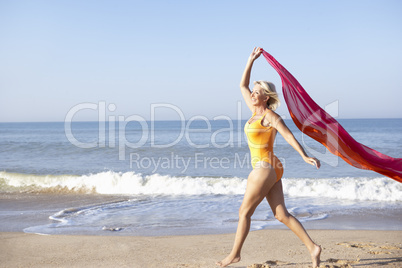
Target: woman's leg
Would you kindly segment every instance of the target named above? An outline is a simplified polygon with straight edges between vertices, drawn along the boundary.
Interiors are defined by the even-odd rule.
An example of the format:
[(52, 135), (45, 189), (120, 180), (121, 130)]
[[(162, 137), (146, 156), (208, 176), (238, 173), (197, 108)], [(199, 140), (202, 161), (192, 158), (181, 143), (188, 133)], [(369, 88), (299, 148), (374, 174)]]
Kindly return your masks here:
[(251, 217), (257, 207), (266, 196), (270, 189), (275, 183), (276, 179), (276, 175), (274, 170), (271, 166), (259, 168), (252, 170), (248, 178), (247, 183), (246, 191), (244, 196), (243, 201), (239, 210), (239, 220), (234, 244), (231, 252), (226, 258), (216, 264), (222, 267), (228, 266), (229, 264), (239, 262), (241, 257), (240, 256), (241, 249), (250, 229)]
[(318, 267), (320, 263), (320, 259), (321, 247), (313, 242), (300, 222), (288, 212), (285, 205), (282, 184), (281, 179), (271, 188), (266, 198), (275, 216), (279, 221), (283, 223), (297, 235), (307, 247), (310, 253), (313, 263), (313, 267)]

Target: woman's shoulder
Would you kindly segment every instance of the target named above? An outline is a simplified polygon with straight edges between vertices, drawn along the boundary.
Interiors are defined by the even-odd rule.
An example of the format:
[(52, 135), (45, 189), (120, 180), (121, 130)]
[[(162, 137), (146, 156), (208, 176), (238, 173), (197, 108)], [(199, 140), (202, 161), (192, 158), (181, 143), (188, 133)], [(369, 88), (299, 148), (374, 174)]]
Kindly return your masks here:
[(269, 109), (266, 113), (265, 117), (263, 119), (263, 125), (266, 126), (273, 126), (275, 127), (278, 121), (282, 119), (281, 118), (276, 112)]
[(266, 117), (271, 118), (276, 118), (280, 117), (276, 112), (270, 109), (269, 108), (267, 112), (266, 110)]

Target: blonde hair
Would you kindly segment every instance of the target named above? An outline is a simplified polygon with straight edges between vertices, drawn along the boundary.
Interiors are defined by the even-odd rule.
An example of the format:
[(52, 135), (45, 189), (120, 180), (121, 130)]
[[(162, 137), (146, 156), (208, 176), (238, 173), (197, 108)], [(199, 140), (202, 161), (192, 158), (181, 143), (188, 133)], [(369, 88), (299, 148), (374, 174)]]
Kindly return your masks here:
[(258, 80), (260, 81), (254, 81), (254, 85), (258, 85), (257, 84), (264, 90), (264, 94), (269, 97), (268, 102), (267, 100), (267, 105), (270, 110), (274, 111), (278, 108), (280, 104), (280, 100), (278, 95), (276, 91), (275, 85), (273, 83), (266, 81)]

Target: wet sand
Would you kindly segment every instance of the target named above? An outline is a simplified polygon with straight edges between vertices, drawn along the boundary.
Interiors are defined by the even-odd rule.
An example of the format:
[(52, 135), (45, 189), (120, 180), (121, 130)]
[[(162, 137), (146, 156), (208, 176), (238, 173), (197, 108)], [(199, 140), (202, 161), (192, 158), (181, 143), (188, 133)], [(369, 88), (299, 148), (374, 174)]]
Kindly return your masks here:
[[(230, 251), (235, 234), (153, 237), (113, 236), (64, 236), (58, 235), (48, 236), (15, 232), (0, 232), (0, 267), (153, 267), (216, 267), (215, 262), (224, 258)], [(309, 234), (323, 249), (321, 256), (321, 267), (402, 267), (402, 231), (376, 231), (366, 230), (362, 231), (336, 230), (309, 230)], [(242, 255), (242, 260), (238, 263), (229, 267), (311, 267), (310, 259), (306, 248), (290, 230), (262, 230), (251, 232), (245, 243)]]

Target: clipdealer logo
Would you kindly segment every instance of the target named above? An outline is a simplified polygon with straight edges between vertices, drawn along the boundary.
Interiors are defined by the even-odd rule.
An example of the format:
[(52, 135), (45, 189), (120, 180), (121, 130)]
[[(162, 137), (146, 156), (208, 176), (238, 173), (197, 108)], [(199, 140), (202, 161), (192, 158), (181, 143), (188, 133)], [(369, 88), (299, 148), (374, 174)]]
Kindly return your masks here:
[[(112, 148), (118, 147), (119, 151), (119, 160), (126, 160), (126, 148), (136, 149), (148, 144), (151, 148), (168, 148), (174, 146), (183, 139), (193, 148), (201, 149), (204, 148), (210, 148), (241, 147), (242, 137), (242, 130), (240, 124), (234, 129), (233, 119), (226, 115), (215, 116), (212, 120), (224, 120), (228, 122), (229, 127), (212, 131), (211, 121), (206, 116), (198, 115), (186, 119), (183, 112), (177, 106), (167, 103), (150, 104), (150, 119), (148, 122), (144, 117), (135, 114), (127, 117), (123, 115), (107, 115), (107, 111), (113, 113), (116, 109), (116, 105), (112, 104), (106, 105), (106, 102), (101, 101), (98, 103), (81, 103), (71, 108), (66, 115), (64, 122), (64, 126), (65, 134), (70, 143), (80, 148), (86, 149), (107, 147)], [(84, 142), (77, 139), (72, 130), (72, 124), (75, 115), (84, 110), (90, 110), (97, 111), (98, 115), (98, 138), (96, 141)], [(164, 143), (156, 140), (156, 136), (155, 121), (157, 121), (156, 114), (156, 110), (161, 108), (170, 109), (178, 114), (180, 125), (180, 129), (175, 140)], [(141, 135), (138, 141), (132, 142), (127, 139), (127, 125), (132, 122), (139, 123)], [(191, 138), (191, 133), (205, 133), (211, 135), (208, 143), (198, 143)], [(228, 140), (222, 144), (217, 141), (217, 135), (225, 132), (229, 134)], [(195, 128), (191, 126), (195, 121), (202, 121), (206, 123), (206, 128)], [(235, 120), (241, 120), (241, 103), (239, 100), (238, 105), (238, 118)], [(234, 140), (234, 133), (237, 132), (237, 141)], [(117, 145), (116, 142), (116, 130), (117, 132)], [(105, 132), (108, 128), (108, 133)]]

